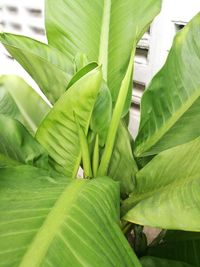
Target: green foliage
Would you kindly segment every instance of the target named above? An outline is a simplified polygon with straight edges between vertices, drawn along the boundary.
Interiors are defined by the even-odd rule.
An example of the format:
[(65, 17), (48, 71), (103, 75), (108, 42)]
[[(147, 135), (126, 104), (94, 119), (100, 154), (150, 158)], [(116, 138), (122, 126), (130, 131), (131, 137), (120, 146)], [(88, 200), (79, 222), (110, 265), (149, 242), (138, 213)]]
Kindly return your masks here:
[[(160, 9), (161, 0), (103, 0), (46, 0), (45, 20), (48, 45), (29, 38), (6, 33), (0, 33), (0, 41), (10, 53), (32, 77), (51, 103), (51, 107), (28, 85), (20, 78), (13, 76), (0, 76), (0, 267), (42, 267), (46, 266), (137, 267), (192, 267), (200, 265), (199, 249), (200, 193), (200, 132), (198, 122), (199, 114), (200, 80), (200, 38), (199, 34), (200, 13), (176, 36), (165, 65), (152, 81), (143, 96), (141, 108), (141, 121), (138, 135), (134, 143), (128, 129), (127, 121), (131, 98), (134, 55), (137, 43)], [(143, 231), (144, 225), (181, 231), (163, 231), (148, 247), (146, 237)], [(83, 178), (77, 178), (77, 172), (81, 166), (83, 171)]]

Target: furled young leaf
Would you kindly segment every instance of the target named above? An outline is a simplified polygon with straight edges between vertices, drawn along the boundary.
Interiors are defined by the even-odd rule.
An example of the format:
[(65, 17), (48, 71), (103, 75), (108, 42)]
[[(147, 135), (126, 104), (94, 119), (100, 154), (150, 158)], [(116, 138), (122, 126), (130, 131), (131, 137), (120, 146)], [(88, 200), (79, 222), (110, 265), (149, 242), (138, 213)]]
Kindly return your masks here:
[(170, 260), (164, 259), (154, 257), (150, 257), (146, 256), (142, 258), (141, 259), (141, 263), (143, 267), (196, 267), (189, 264), (183, 262)]
[(21, 78), (13, 75), (7, 76), (0, 76), (0, 114), (2, 114), (18, 120), (32, 133), (35, 134), (36, 130), (43, 119), (50, 110), (50, 108), (44, 100)]
[(40, 126), (36, 134), (36, 138), (45, 148), (58, 165), (57, 168), (60, 166), (68, 177), (75, 177), (80, 163), (81, 151), (77, 127), (74, 116), (74, 112), (77, 116), (80, 124), (85, 134), (87, 134), (88, 129), (91, 116), (102, 81), (101, 67), (97, 67), (85, 75), (71, 86), (56, 103), (50, 112)]
[(199, 29), (200, 25), (200, 13), (194, 17), (194, 18), (184, 29), (177, 34), (165, 65), (159, 73), (153, 79), (149, 87), (144, 94), (141, 105), (141, 122), (138, 135), (136, 139), (136, 145), (135, 154), (138, 156), (142, 156), (156, 154), (171, 147), (182, 144), (196, 138), (200, 135), (200, 128), (197, 122), (200, 118), (200, 33)]
[(0, 166), (7, 166), (21, 164), (26, 164), (44, 167), (44, 168), (48, 166), (48, 155), (41, 146), (37, 142), (28, 132), (21, 123), (4, 115), (0, 115)]
[(200, 266), (200, 253), (199, 255), (200, 247), (200, 233), (195, 232), (173, 231), (167, 231), (167, 233), (163, 240), (163, 242), (159, 245), (155, 247), (151, 247), (148, 252), (149, 256), (150, 255), (167, 258), (169, 259), (178, 260), (186, 262), (195, 266)]
[(135, 175), (138, 170), (137, 166), (133, 157), (131, 146), (131, 139), (127, 129), (125, 125), (124, 125), (122, 121), (119, 126), (117, 134), (113, 151), (108, 171), (108, 175), (114, 179), (120, 182), (121, 192), (122, 196), (126, 196), (130, 194), (133, 190), (135, 185)]
[(155, 158), (136, 174), (136, 187), (129, 199), (124, 202), (122, 209), (123, 214), (128, 211), (124, 218), (129, 221), (139, 224), (168, 229), (172, 229), (194, 231), (200, 231), (200, 226), (199, 222), (200, 218), (200, 148), (200, 136), (198, 138), (188, 143), (165, 151), (156, 156)]
[(161, 0), (129, 0), (125, 1), (111, 0), (78, 0), (74, 1), (68, 0), (46, 0), (46, 30), (49, 44), (58, 49), (67, 55), (71, 55), (71, 59), (79, 52), (85, 53), (90, 61), (97, 61), (103, 65), (103, 79), (108, 82), (108, 86), (111, 91), (113, 101), (116, 102), (121, 82), (125, 74), (128, 65), (129, 59), (134, 43), (136, 44), (151, 22), (160, 9)]
[(95, 267), (112, 267), (116, 266), (137, 267), (141, 267), (139, 262), (122, 233), (119, 227), (119, 188), (117, 184), (107, 177), (90, 180), (84, 179), (72, 180), (65, 177), (54, 179), (43, 170), (27, 166), (21, 166), (13, 168), (1, 168), (0, 171), (0, 242), (0, 260), (1, 266), (8, 267), (35, 267), (52, 266), (67, 267), (65, 266), (76, 267), (88, 266)]
[(0, 41), (5, 47), (8, 51), (23, 67), (32, 77), (36, 82), (40, 88), (50, 101), (53, 104), (59, 98), (61, 94), (65, 92), (67, 85), (73, 74), (73, 65), (67, 56), (54, 48), (33, 39), (27, 37), (6, 33), (2, 33), (4, 34), (0, 34)]
[(96, 101), (91, 119), (90, 126), (91, 130), (96, 134), (98, 134), (99, 138), (99, 142), (100, 146), (104, 147), (109, 126), (111, 121), (112, 111), (112, 100), (109, 89), (108, 88), (105, 82), (103, 82), (101, 88), (97, 97), (97, 101)]

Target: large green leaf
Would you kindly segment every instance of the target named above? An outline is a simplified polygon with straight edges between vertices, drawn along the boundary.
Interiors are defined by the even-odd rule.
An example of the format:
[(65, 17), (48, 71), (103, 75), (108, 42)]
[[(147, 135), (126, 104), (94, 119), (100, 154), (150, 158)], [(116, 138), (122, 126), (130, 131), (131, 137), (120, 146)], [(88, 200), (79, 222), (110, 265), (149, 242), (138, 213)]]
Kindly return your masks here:
[(67, 267), (65, 266), (76, 267), (88, 266), (95, 267), (141, 267), (140, 263), (123, 235), (119, 227), (119, 188), (117, 184), (107, 177), (90, 180), (79, 179), (73, 180), (63, 177), (55, 179), (49, 176), (46, 172), (36, 168), (25, 166), (11, 168), (0, 168), (0, 263), (2, 267), (37, 267), (52, 266)]
[(160, 9), (161, 0), (128, 0), (124, 1), (112, 0), (78, 0), (74, 1), (68, 0), (46, 0), (46, 30), (49, 44), (55, 47), (64, 53), (72, 59), (78, 52), (84, 52), (90, 61), (97, 61), (103, 65), (103, 79), (108, 82), (108, 86), (111, 92), (114, 103), (117, 98), (121, 82), (125, 74), (129, 62), (129, 58), (134, 45), (138, 41)]
[(200, 233), (193, 232), (175, 231), (168, 231), (166, 235), (162, 241), (162, 243), (155, 247), (151, 247), (148, 252), (149, 255), (154, 255), (160, 257), (187, 262), (194, 265), (195, 266), (200, 266), (200, 253), (199, 255), (200, 247)]
[(141, 257), (141, 262), (143, 267), (191, 267), (193, 266), (186, 263), (182, 262), (181, 262), (170, 260), (153, 257), (149, 257), (147, 256), (142, 258)]
[(200, 12), (184, 29), (177, 34), (165, 65), (159, 73), (153, 79), (149, 87), (144, 94), (141, 105), (141, 122), (138, 135), (136, 139), (136, 145), (135, 154), (138, 156), (156, 154), (171, 147), (187, 142), (199, 136), (200, 134), (200, 128), (197, 122), (200, 118), (200, 33), (199, 29), (200, 25)]
[(7, 76), (0, 76), (0, 113), (15, 119), (19, 120), (26, 128), (30, 130), (31, 133), (35, 133), (39, 125), (43, 119), (50, 110), (50, 108), (44, 100), (21, 78), (13, 75)]
[(75, 120), (75, 113), (85, 134), (87, 134), (88, 129), (91, 116), (102, 81), (101, 67), (97, 67), (89, 72), (71, 86), (56, 103), (50, 112), (40, 126), (36, 134), (37, 140), (45, 147), (49, 154), (55, 161), (59, 167), (63, 168), (64, 173), (69, 177), (75, 177), (80, 163), (81, 155), (81, 151), (77, 126)]
[(123, 213), (128, 212), (124, 218), (129, 221), (139, 224), (146, 225), (168, 229), (172, 229), (194, 231), (200, 231), (200, 204), (200, 136), (198, 138), (188, 143), (165, 151), (154, 157), (152, 161), (148, 164), (136, 174), (136, 186), (129, 199), (125, 201), (122, 209)]
[(38, 142), (31, 136), (21, 123), (4, 115), (0, 115), (0, 167), (21, 164), (26, 164), (38, 166), (45, 168), (49, 167), (48, 166), (48, 155)]
[(72, 62), (66, 56), (56, 49), (43, 43), (27, 37), (5, 33), (0, 34), (0, 41), (5, 47), (8, 51), (23, 67), (32, 77), (36, 82), (40, 88), (50, 101), (52, 104), (59, 98), (61, 94), (65, 92), (68, 83), (72, 76), (74, 71)]
[(109, 177), (111, 177), (115, 180), (120, 181), (121, 192), (122, 196), (126, 196), (130, 194), (133, 190), (135, 185), (135, 175), (138, 170), (136, 163), (133, 157), (131, 146), (131, 138), (126, 126), (121, 122), (118, 129), (114, 147), (111, 159), (109, 166), (108, 173)]

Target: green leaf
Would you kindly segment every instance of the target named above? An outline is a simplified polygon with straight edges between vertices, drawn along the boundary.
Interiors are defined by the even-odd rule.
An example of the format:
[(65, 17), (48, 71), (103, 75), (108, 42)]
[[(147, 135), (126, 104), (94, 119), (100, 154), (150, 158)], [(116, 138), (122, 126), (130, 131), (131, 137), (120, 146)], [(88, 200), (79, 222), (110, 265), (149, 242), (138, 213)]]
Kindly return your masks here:
[(101, 67), (98, 67), (89, 72), (70, 87), (56, 103), (50, 112), (40, 126), (36, 134), (36, 138), (44, 147), (57, 164), (57, 168), (61, 171), (61, 170), (69, 177), (75, 177), (80, 163), (81, 154), (81, 150), (79, 141), (79, 137), (75, 120), (74, 113), (76, 113), (80, 124), (85, 134), (87, 135), (87, 133), (91, 116), (102, 81)]
[(138, 135), (136, 139), (136, 145), (135, 154), (138, 156), (143, 156), (156, 154), (169, 148), (185, 143), (194, 139), (200, 135), (200, 128), (196, 122), (200, 119), (200, 34), (199, 30), (200, 22), (200, 13), (177, 34), (165, 65), (152, 81), (148, 89), (146, 90), (142, 99), (141, 108), (141, 122)]
[(164, 238), (162, 243), (155, 247), (151, 247), (148, 252), (149, 256), (150, 255), (167, 258), (170, 259), (183, 261), (194, 265), (195, 266), (200, 266), (200, 253), (199, 255), (200, 247), (200, 233), (195, 232), (173, 231), (167, 231), (167, 233), (165, 237)]
[(198, 138), (188, 143), (165, 151), (154, 157), (152, 161), (148, 164), (136, 174), (136, 186), (129, 199), (125, 200), (122, 209), (123, 214), (127, 213), (124, 217), (124, 219), (135, 223), (145, 225), (167, 229), (172, 229), (194, 231), (200, 231), (200, 226), (199, 222), (200, 218), (200, 147), (200, 136)]
[(91, 130), (96, 134), (98, 134), (99, 138), (99, 143), (102, 148), (105, 144), (109, 126), (111, 121), (112, 113), (112, 100), (110, 92), (105, 82), (103, 82), (101, 88), (97, 97), (97, 100), (95, 104), (91, 119), (90, 126)]
[(21, 78), (13, 75), (6, 76), (0, 76), (0, 114), (2, 114), (18, 120), (32, 133), (35, 134), (36, 130), (43, 119), (50, 110), (50, 108), (44, 100)]
[(40, 145), (28, 132), (21, 123), (16, 120), (10, 118), (0, 114), (0, 167), (21, 164), (27, 164), (47, 168), (48, 164), (48, 156), (44, 149)]
[(75, 267), (89, 266), (96, 267), (111, 267), (116, 266), (141, 267), (139, 262), (122, 233), (119, 227), (119, 188), (117, 184), (107, 177), (94, 179), (93, 180), (83, 179), (72, 180), (65, 177), (54, 179), (46, 172), (36, 168), (25, 166), (11, 168), (4, 168), (0, 169), (0, 186), (1, 190), (0, 199), (0, 258), (1, 266), (10, 267), (40, 267), (44, 266)]
[(107, 174), (107, 172), (112, 154), (115, 141), (117, 132), (119, 126), (123, 111), (123, 108), (125, 105), (128, 93), (130, 82), (132, 78), (133, 66), (134, 55), (135, 49), (133, 48), (130, 59), (129, 60), (129, 64), (125, 75), (122, 81), (119, 92), (119, 96), (118, 96), (116, 104), (114, 108), (112, 117), (108, 131), (106, 139), (105, 148), (103, 152), (100, 164), (98, 171), (98, 176), (103, 176)]
[(0, 41), (5, 47), (8, 51), (23, 67), (32, 77), (36, 82), (40, 88), (47, 97), (52, 104), (65, 92), (68, 83), (72, 76), (74, 71), (72, 62), (63, 54), (59, 51), (52, 47), (40, 42), (30, 38), (22, 36), (4, 33), (0, 35)]
[(103, 79), (108, 82), (108, 86), (111, 91), (113, 101), (116, 102), (120, 86), (128, 66), (131, 52), (133, 48), (133, 44), (138, 42), (150, 23), (159, 11), (161, 4), (161, 0), (150, 0), (146, 1), (140, 0), (128, 0), (124, 2), (115, 0), (77, 0), (72, 2), (71, 0), (46, 0), (46, 31), (49, 44), (58, 49), (72, 59), (77, 53), (81, 52), (87, 55), (89, 61), (97, 61), (103, 65)]
[(130, 194), (133, 190), (135, 186), (135, 175), (138, 170), (137, 166), (133, 157), (131, 146), (131, 138), (127, 128), (124, 124), (125, 123), (121, 122), (118, 129), (114, 147), (108, 171), (108, 175), (114, 179), (120, 182), (121, 193), (124, 197)]
[(150, 257), (146, 256), (141, 258), (141, 262), (143, 267), (195, 267), (193, 266), (183, 262), (180, 262), (171, 260), (163, 259), (154, 257)]

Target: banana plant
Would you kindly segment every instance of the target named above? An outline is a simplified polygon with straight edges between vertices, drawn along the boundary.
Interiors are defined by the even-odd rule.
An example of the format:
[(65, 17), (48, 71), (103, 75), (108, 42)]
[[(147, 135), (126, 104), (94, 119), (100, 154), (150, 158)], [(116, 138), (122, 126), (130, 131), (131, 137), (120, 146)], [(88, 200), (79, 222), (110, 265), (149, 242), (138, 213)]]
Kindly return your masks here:
[[(112, 0), (65, 0), (59, 1), (45, 0), (45, 22), (48, 45), (27, 37), (6, 33), (0, 33), (0, 41), (8, 51), (24, 68), (36, 82), (48, 100), (48, 104), (27, 84), (21, 78), (14, 76), (0, 76), (0, 266), (5, 267), (79, 266), (106, 267), (112, 266), (127, 267), (193, 267), (199, 265), (200, 259), (196, 252), (199, 246), (199, 221), (200, 217), (199, 196), (200, 137), (197, 120), (199, 115), (198, 104), (200, 93), (200, 52), (199, 37), (200, 13), (176, 37), (166, 63), (162, 69), (153, 79), (143, 96), (141, 107), (141, 121), (138, 135), (135, 142), (129, 132), (126, 121), (131, 103), (133, 63), (137, 43), (161, 9), (161, 0), (128, 0), (124, 1)], [(149, 245), (142, 226), (158, 227), (164, 230)], [(173, 244), (178, 244), (179, 248), (170, 253)], [(84, 172), (81, 178), (79, 173), (81, 167)], [(186, 246), (189, 253), (181, 252)], [(195, 246), (189, 245), (194, 239)]]

